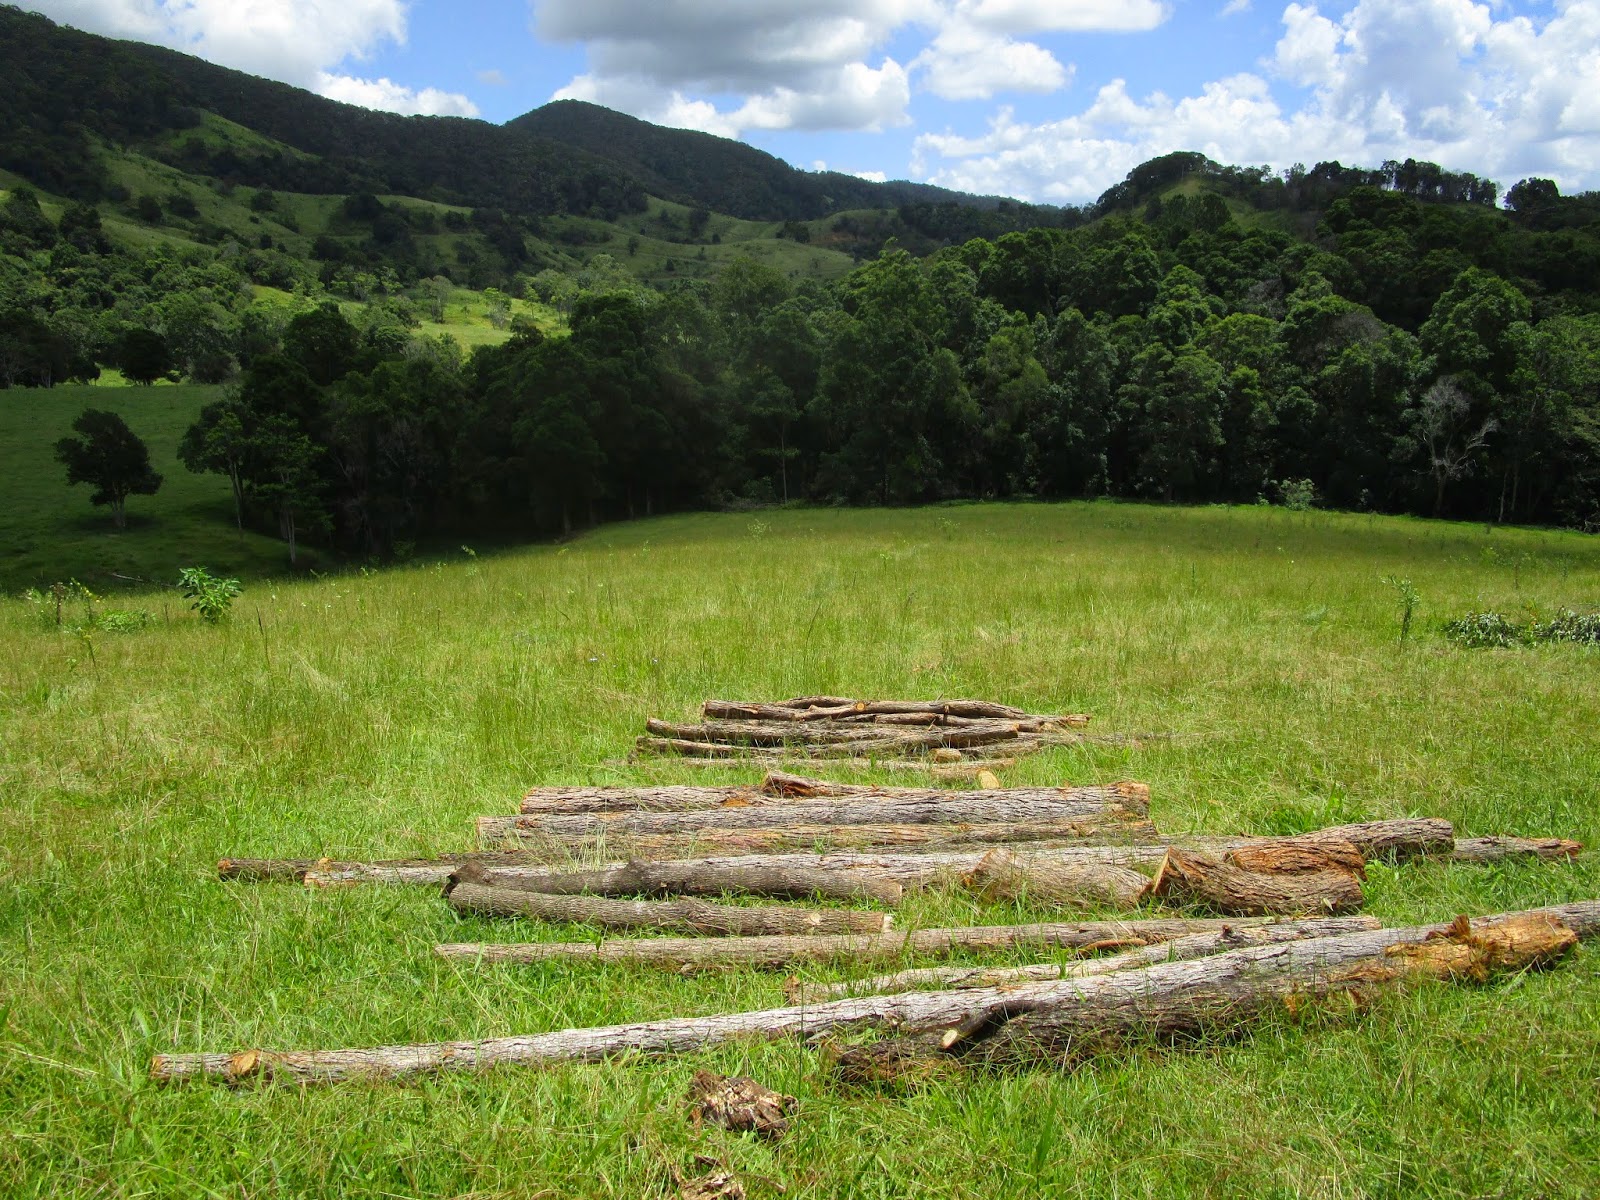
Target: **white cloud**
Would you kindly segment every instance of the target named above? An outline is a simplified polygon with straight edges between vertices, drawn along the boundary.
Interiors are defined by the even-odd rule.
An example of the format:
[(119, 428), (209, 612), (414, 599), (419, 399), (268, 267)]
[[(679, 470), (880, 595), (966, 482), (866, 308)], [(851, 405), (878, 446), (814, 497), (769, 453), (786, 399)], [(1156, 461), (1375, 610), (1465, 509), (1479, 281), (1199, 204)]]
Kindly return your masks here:
[(403, 112), (477, 112), (467, 97), (426, 89), (415, 91), (384, 80), (363, 80), (329, 71), (350, 59), (362, 60), (384, 42), (405, 42), (407, 0), (154, 0), (31, 0), (31, 6), (49, 17), (89, 31), (164, 44), (229, 67), (316, 90), (348, 102)]
[(465, 95), (444, 92), (435, 88), (411, 89), (398, 85), (386, 78), (371, 80), (323, 73), (319, 78), (316, 90), (325, 97), (348, 104), (407, 115), (476, 117), (480, 114), (477, 108)]
[(944, 99), (986, 99), (1001, 91), (1050, 93), (1065, 87), (1072, 77), (1072, 69), (1060, 63), (1052, 53), (1035, 43), (1020, 41), (978, 26), (957, 16), (939, 31), (932, 43), (910, 65), (922, 71), (921, 86)]
[(1226, 18), (1246, 13), (1251, 10), (1253, 5), (1252, 0), (1228, 0), (1228, 2), (1220, 12), (1219, 17)]
[(1102, 88), (1087, 109), (1055, 121), (1025, 125), (1003, 108), (980, 137), (924, 134), (915, 143), (915, 173), (947, 187), (1057, 201), (1091, 200), (1142, 161), (1175, 150), (1197, 150), (1225, 163), (1289, 164), (1333, 159), (1374, 167), (1388, 157), (1428, 159), (1510, 182), (1532, 174), (1552, 176), (1566, 188), (1600, 186), (1600, 0), (1556, 0), (1554, 15), (1542, 21), (1516, 15), (1497, 20), (1489, 7), (1466, 0), (1361, 0), (1338, 20), (1323, 16), (1315, 6), (1291, 3), (1283, 11), (1283, 32), (1268, 66), (1279, 78), (1310, 93), (1296, 106), (1284, 107), (1262, 75), (1243, 73), (1210, 82), (1194, 95), (1173, 99), (1158, 92), (1136, 100), (1119, 79)]
[(975, 24), (1013, 33), (1074, 32), (1139, 32), (1154, 29), (1164, 22), (1169, 14), (1167, 6), (1157, 0), (958, 0), (956, 13)]
[(497, 69), (476, 71), (476, 79), (485, 86), (500, 87), (507, 86), (509, 81), (503, 72)]

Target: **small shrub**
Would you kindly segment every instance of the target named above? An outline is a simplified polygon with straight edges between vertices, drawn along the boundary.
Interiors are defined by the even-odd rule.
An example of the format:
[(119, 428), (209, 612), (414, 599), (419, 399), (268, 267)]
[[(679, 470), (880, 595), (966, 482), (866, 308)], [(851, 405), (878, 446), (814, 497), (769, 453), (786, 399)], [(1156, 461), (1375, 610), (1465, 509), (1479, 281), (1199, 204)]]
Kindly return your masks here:
[(155, 618), (146, 610), (109, 610), (99, 615), (97, 625), (100, 630), (110, 633), (135, 633), (148, 628)]
[(233, 601), (241, 592), (240, 580), (216, 577), (203, 567), (190, 567), (180, 571), (178, 586), (181, 592), (190, 602), (190, 607), (207, 623), (219, 623), (230, 609)]
[(1533, 621), (1527, 630), (1530, 640), (1543, 643), (1563, 642), (1592, 645), (1600, 645), (1600, 611), (1580, 614), (1569, 609), (1559, 610), (1546, 621)]
[(1308, 479), (1285, 479), (1276, 483), (1283, 507), (1293, 511), (1310, 511), (1315, 505), (1317, 498), (1313, 482)]
[(1509, 647), (1521, 644), (1524, 640), (1524, 629), (1503, 614), (1495, 612), (1473, 612), (1445, 624), (1443, 628), (1446, 638), (1470, 648)]
[(1390, 576), (1385, 576), (1380, 581), (1395, 591), (1401, 612), (1399, 639), (1402, 646), (1407, 642), (1411, 631), (1415, 612), (1421, 601), (1420, 593), (1409, 579)]

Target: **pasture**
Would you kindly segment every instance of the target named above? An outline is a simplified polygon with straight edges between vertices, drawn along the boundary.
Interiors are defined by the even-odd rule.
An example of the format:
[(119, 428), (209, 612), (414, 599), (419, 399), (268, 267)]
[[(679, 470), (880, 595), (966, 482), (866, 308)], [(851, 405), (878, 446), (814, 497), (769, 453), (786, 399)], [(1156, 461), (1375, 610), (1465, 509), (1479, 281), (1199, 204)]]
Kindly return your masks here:
[[(156, 1088), (145, 1079), (150, 1055), (168, 1051), (335, 1047), (500, 1035), (782, 1004), (782, 976), (749, 972), (681, 977), (647, 969), (576, 964), (476, 969), (433, 959), (434, 942), (584, 936), (455, 917), (429, 890), (220, 885), (220, 855), (378, 857), (467, 849), (473, 815), (511, 812), (529, 784), (754, 780), (758, 772), (617, 765), (647, 716), (689, 717), (703, 698), (834, 694), (983, 696), (1041, 711), (1090, 711), (1101, 731), (1174, 731), (1175, 740), (1048, 751), (1004, 773), (1007, 785), (1147, 780), (1162, 829), (1270, 834), (1406, 813), (1450, 818), (1462, 834), (1562, 835), (1600, 844), (1600, 653), (1574, 646), (1474, 652), (1444, 641), (1437, 624), (1470, 609), (1600, 605), (1600, 542), (1579, 535), (1263, 508), (1167, 509), (1102, 503), (679, 516), (604, 528), (571, 543), (300, 581), (250, 579), (229, 620), (214, 628), (187, 616), (170, 592), (118, 599), (157, 618), (135, 634), (60, 632), (15, 598), (0, 609), (0, 1195), (657, 1197), (698, 1152), (725, 1159), (756, 1197), (1592, 1196), (1600, 1191), (1600, 958), (1587, 947), (1562, 969), (1479, 987), (1425, 987), (1363, 1008), (1303, 1011), (1232, 1042), (1139, 1051), (1065, 1072), (953, 1076), (905, 1096), (839, 1090), (810, 1049), (788, 1044), (727, 1048), (697, 1058), (456, 1075), (407, 1086)], [(1592, 853), (1575, 863), (1374, 867), (1368, 910), (1389, 923), (1600, 897), (1600, 863)], [(751, 1075), (801, 1099), (793, 1133), (775, 1146), (688, 1124), (683, 1096), (696, 1066)], [(938, 892), (907, 902), (900, 926), (1042, 918), (1044, 913)], [(1397, 593), (1384, 577), (1409, 578), (1422, 598), (1410, 641), (1400, 642)], [(806, 978), (842, 978), (850, 966), (817, 967)]]

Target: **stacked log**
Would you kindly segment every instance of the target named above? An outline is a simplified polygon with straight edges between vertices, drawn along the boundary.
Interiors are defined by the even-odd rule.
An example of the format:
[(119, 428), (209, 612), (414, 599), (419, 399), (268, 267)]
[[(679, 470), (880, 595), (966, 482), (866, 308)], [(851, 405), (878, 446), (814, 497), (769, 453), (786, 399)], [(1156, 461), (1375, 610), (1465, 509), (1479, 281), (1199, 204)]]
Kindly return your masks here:
[(878, 701), (821, 696), (769, 703), (750, 703), (710, 700), (704, 703), (700, 722), (682, 723), (651, 719), (636, 744), (636, 753), (705, 761), (734, 760), (776, 762), (788, 758), (844, 760), (871, 764), (882, 759), (898, 762), (926, 758), (945, 763), (1015, 758), (1051, 746), (1080, 744), (1089, 738), (1080, 732), (1091, 720), (1084, 714), (1031, 714), (1022, 709), (985, 701)]

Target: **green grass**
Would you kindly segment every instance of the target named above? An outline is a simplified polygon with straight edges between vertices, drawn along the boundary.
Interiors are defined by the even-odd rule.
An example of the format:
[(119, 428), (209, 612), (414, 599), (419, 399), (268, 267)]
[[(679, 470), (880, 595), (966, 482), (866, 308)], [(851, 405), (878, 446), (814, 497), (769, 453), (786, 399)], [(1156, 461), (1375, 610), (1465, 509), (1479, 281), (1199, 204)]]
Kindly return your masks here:
[[(177, 445), (203, 405), (219, 397), (221, 388), (187, 385), (144, 387), (89, 386), (0, 390), (0, 592), (14, 594), (23, 588), (76, 578), (97, 590), (124, 586), (115, 576), (173, 581), (180, 566), (205, 565), (215, 571), (260, 575), (285, 569), (287, 555), (277, 541), (247, 532), (241, 539), (234, 529), (231, 490), (224, 476), (191, 474), (177, 459)], [(71, 424), (86, 407), (117, 412), (149, 447), (153, 468), (165, 477), (157, 495), (129, 498), (127, 530), (115, 531), (108, 510), (90, 505), (90, 486), (67, 487), (64, 467), (54, 459), (54, 442), (72, 433)]]
[[(144, 1078), (149, 1055), (170, 1050), (333, 1047), (510, 1034), (780, 1003), (782, 978), (766, 973), (681, 977), (622, 967), (460, 968), (429, 957), (435, 941), (583, 935), (455, 918), (430, 891), (224, 886), (213, 877), (219, 855), (401, 855), (466, 848), (474, 814), (510, 811), (528, 784), (724, 778), (613, 766), (649, 714), (688, 716), (706, 696), (771, 697), (820, 692), (994, 697), (1041, 710), (1091, 710), (1102, 730), (1173, 730), (1186, 737), (1125, 750), (1053, 751), (1006, 773), (1008, 784), (1146, 779), (1165, 830), (1286, 832), (1349, 819), (1423, 813), (1451, 818), (1462, 832), (1600, 837), (1600, 655), (1571, 647), (1475, 653), (1444, 642), (1436, 623), (1469, 608), (1600, 601), (1600, 544), (1580, 536), (1344, 515), (1091, 504), (677, 517), (604, 529), (571, 544), (314, 581), (250, 585), (228, 624), (211, 629), (174, 611), (143, 634), (97, 637), (94, 658), (13, 600), (0, 606), (0, 872), (0, 1195), (658, 1197), (695, 1152), (725, 1157), (761, 1197), (934, 1196), (1580, 1197), (1600, 1194), (1600, 954), (1587, 947), (1561, 969), (1476, 988), (1431, 986), (1368, 1007), (1271, 1022), (1244, 1040), (1179, 1053), (1142, 1051), (1075, 1070), (947, 1079), (904, 1099), (838, 1091), (799, 1045), (733, 1047), (681, 1060), (465, 1074), (408, 1085), (155, 1089)], [(1399, 922), (1600, 896), (1594, 856), (1575, 864), (1375, 868), (1369, 890), (1374, 914)], [(774, 1147), (689, 1125), (683, 1095), (696, 1066), (747, 1072), (801, 1098), (794, 1133)], [(1043, 916), (938, 893), (906, 905), (903, 924)], [(1401, 647), (1389, 574), (1412, 578), (1424, 599), (1418, 636)]]

